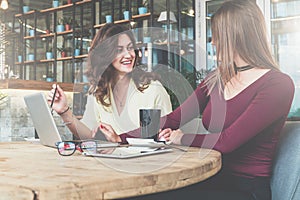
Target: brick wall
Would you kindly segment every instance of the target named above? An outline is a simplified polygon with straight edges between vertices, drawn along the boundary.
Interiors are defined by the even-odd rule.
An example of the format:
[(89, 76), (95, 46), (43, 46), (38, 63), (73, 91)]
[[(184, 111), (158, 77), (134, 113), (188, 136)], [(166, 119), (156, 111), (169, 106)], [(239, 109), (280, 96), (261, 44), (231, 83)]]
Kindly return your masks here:
[[(4, 102), (0, 104), (0, 142), (11, 141), (21, 141), (25, 138), (33, 138), (35, 134), (35, 130), (31, 118), (24, 101), (24, 96), (38, 92), (42, 92), (46, 95), (48, 91), (23, 90), (5, 89), (0, 91), (8, 95), (4, 100)], [(72, 139), (72, 135), (66, 126), (62, 125), (62, 121), (58, 115), (54, 111), (54, 118), (59, 131), (63, 139), (68, 140)], [(68, 100), (70, 106), (72, 107), (73, 99), (73, 93), (66, 93)]]

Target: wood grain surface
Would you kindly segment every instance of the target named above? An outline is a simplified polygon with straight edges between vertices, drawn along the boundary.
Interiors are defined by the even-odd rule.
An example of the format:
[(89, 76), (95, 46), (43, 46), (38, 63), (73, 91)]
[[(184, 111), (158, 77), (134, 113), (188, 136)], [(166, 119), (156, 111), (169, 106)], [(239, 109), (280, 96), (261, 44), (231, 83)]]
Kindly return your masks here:
[(0, 143), (0, 199), (37, 199), (41, 200), (46, 199), (109, 199), (134, 196), (152, 193), (174, 189), (182, 187), (204, 180), (218, 172), (221, 167), (221, 154), (214, 150), (194, 148), (189, 147), (187, 152), (183, 152), (175, 149), (169, 153), (126, 159), (118, 159), (85, 157), (78, 152), (71, 156), (60, 156), (54, 148), (46, 147), (39, 144), (27, 142), (8, 142), (4, 143)]

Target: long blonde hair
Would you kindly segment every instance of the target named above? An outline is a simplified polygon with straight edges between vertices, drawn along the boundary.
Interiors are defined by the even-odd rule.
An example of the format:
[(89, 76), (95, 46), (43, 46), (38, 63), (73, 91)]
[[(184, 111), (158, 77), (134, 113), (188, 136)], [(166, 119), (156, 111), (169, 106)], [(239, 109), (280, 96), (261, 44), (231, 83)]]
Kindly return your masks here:
[(236, 74), (234, 67), (234, 57), (237, 55), (250, 65), (257, 68), (274, 69), (278, 70), (278, 66), (272, 56), (270, 43), (267, 36), (267, 31), (264, 17), (260, 9), (256, 4), (255, 1), (245, 0), (231, 0), (223, 3), (213, 16), (212, 19), (212, 41), (216, 44), (216, 49), (218, 64), (217, 68), (206, 81), (209, 93), (210, 93), (215, 86), (218, 86), (220, 92), (223, 92), (224, 85), (232, 79)]

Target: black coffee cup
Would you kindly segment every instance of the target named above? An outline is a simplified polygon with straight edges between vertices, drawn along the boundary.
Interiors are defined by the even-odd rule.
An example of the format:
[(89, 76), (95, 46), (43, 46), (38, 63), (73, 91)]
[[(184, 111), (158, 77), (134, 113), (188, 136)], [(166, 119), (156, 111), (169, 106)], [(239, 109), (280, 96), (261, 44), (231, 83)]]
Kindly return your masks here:
[(141, 138), (148, 139), (153, 139), (156, 141), (157, 141), (159, 128), (160, 128), (160, 122), (161, 110), (159, 109), (140, 109), (139, 112), (140, 121), (141, 133)]

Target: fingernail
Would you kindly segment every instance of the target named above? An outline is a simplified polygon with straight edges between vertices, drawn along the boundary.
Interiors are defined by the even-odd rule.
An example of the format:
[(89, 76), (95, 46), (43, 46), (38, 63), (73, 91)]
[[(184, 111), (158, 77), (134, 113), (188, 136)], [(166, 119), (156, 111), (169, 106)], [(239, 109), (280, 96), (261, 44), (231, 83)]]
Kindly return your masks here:
[(103, 128), (105, 127), (102, 125), (100, 125), (101, 130)]

